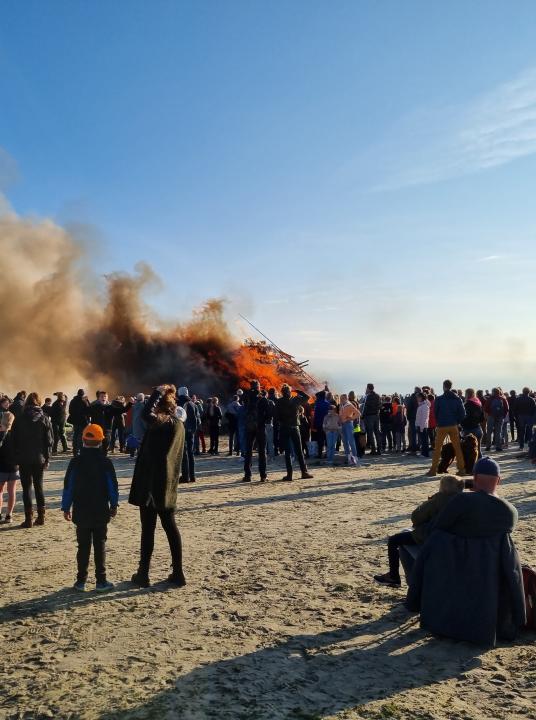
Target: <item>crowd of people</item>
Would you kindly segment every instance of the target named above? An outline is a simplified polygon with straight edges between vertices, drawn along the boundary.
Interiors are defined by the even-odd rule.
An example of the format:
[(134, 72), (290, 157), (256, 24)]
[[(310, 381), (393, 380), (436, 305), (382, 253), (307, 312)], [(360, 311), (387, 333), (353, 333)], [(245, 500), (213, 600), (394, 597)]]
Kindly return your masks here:
[[(268, 469), (278, 455), (284, 455), (286, 471), (283, 481), (293, 481), (294, 465), (298, 465), (302, 478), (312, 478), (306, 460), (359, 467), (363, 455), (405, 454), (432, 457), (427, 476), (445, 473), (455, 458), (460, 479), (445, 474), (436, 493), (412, 513), (413, 528), (388, 538), (389, 571), (374, 577), (380, 583), (399, 587), (401, 550), (425, 546), (437, 530), (458, 527), (460, 537), (480, 539), (511, 533), (518, 515), (508, 502), (470, 499), (483, 493), (495, 499), (501, 473), (497, 462), (482, 455), (482, 448), (499, 452), (513, 442), (536, 464), (536, 399), (528, 387), (506, 394), (498, 387), (490, 391), (454, 390), (451, 380), (444, 381), (441, 395), (428, 386), (415, 387), (412, 394), (379, 395), (370, 382), (361, 397), (352, 391), (338, 395), (326, 387), (312, 395), (283, 383), (280, 389), (262, 388), (257, 380), (251, 380), (247, 389), (240, 389), (222, 406), (218, 397), (202, 399), (183, 386), (161, 385), (149, 395), (118, 396), (110, 402), (107, 392), (99, 390), (91, 403), (82, 388), (71, 401), (60, 391), (42, 401), (37, 392), (19, 392), (13, 400), (4, 395), (0, 397), (0, 522), (12, 523), (17, 481), (21, 481), (24, 512), (23, 529), (45, 524), (44, 474), (54, 454), (73, 452), (65, 477), (62, 504), (65, 520), (75, 523), (78, 544), (76, 590), (85, 590), (91, 547), (94, 552), (96, 590), (105, 591), (113, 587), (105, 575), (107, 525), (116, 514), (119, 500), (115, 469), (110, 457), (117, 450), (136, 459), (128, 502), (139, 507), (141, 531), (139, 567), (132, 577), (133, 585), (150, 586), (149, 572), (158, 517), (169, 541), (172, 571), (166, 582), (181, 588), (186, 582), (182, 566), (182, 541), (175, 517), (178, 484), (196, 482), (196, 456), (206, 453), (218, 456), (222, 432), (228, 436), (227, 455), (238, 457), (245, 470), (241, 482), (251, 483), (256, 452), (260, 482), (268, 481)], [(410, 583), (409, 605), (419, 605)], [(421, 554), (415, 564), (424, 583)], [(3, 516), (4, 491), (8, 490), (6, 512)], [(70, 428), (71, 449), (68, 445), (66, 426)], [(460, 636), (471, 635), (464, 625)], [(492, 545), (478, 551), (492, 553)], [(33, 512), (32, 488), (37, 512)], [(441, 552), (458, 552), (444, 547)]]
[[(442, 393), (437, 395), (430, 386), (415, 387), (411, 394), (379, 395), (371, 382), (360, 397), (353, 391), (339, 395), (325, 388), (311, 396), (301, 390), (293, 391), (286, 383), (280, 388), (262, 388), (254, 379), (247, 389), (240, 389), (224, 404), (216, 396), (204, 399), (181, 386), (176, 393), (176, 414), (186, 430), (179, 483), (196, 482), (196, 455), (220, 455), (222, 433), (227, 439), (226, 455), (237, 455), (244, 468), (243, 482), (251, 482), (254, 452), (258, 459), (258, 471), (261, 482), (267, 481), (269, 467), (278, 455), (284, 456), (286, 468), (285, 481), (293, 480), (293, 465), (297, 464), (303, 478), (310, 477), (307, 459), (359, 467), (364, 455), (379, 456), (388, 454), (432, 456), (429, 476), (444, 472), (455, 457), (459, 475), (471, 471), (483, 448), (500, 452), (512, 442), (534, 457), (533, 429), (536, 423), (536, 395), (526, 386), (519, 394), (514, 390), (506, 393), (499, 387), (488, 390), (454, 390), (450, 381), (445, 381)], [(53, 454), (71, 452), (77, 456), (81, 451), (83, 430), (89, 423), (101, 426), (103, 433), (101, 448), (104, 454), (126, 453), (134, 458), (140, 449), (147, 427), (144, 413), (148, 398), (143, 392), (127, 399), (121, 394), (110, 401), (107, 391), (98, 390), (92, 403), (82, 388), (70, 401), (62, 391), (42, 401), (37, 393), (18, 392), (13, 400), (6, 396), (0, 396), (0, 521), (11, 523), (16, 497), (16, 483), (20, 478), (25, 516), (23, 527), (44, 523), (43, 473)], [(32, 487), (38, 516), (33, 518)], [(66, 427), (71, 428), (71, 449), (68, 445)], [(6, 511), (3, 515), (4, 490), (7, 494)]]

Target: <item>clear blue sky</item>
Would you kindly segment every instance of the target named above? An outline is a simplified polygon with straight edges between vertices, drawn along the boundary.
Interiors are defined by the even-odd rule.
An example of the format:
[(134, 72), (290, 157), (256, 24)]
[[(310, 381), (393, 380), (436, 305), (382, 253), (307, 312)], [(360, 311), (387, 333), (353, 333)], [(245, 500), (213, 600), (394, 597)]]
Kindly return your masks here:
[(460, 383), (536, 384), (535, 298), (536, 166), (536, 2), (355, 1), (229, 2), (25, 0), (1, 4), (0, 15), (0, 187), (17, 213), (94, 224), (102, 240), (98, 269), (130, 269), (138, 259), (149, 260), (166, 285), (151, 303), (168, 315), (184, 315), (205, 297), (227, 295), (231, 314), (240, 309), (287, 350), (311, 359), (317, 372), (351, 386), (373, 379), (381, 386), (433, 382), (448, 374)]

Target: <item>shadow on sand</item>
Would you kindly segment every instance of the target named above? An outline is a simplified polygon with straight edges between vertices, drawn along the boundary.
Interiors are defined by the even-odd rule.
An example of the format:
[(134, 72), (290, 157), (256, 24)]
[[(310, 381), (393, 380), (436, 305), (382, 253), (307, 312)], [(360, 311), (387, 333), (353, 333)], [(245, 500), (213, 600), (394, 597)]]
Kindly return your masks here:
[(138, 718), (180, 718), (186, 720), (214, 718), (236, 720), (320, 719), (373, 700), (389, 699), (395, 694), (411, 688), (425, 686), (455, 677), (479, 665), (479, 648), (462, 643), (432, 640), (416, 627), (417, 620), (401, 608), (395, 608), (378, 620), (313, 635), (296, 635), (272, 647), (263, 648), (251, 653), (201, 666), (176, 679), (170, 689), (155, 696), (144, 705), (129, 710), (105, 712), (99, 720), (123, 720)]

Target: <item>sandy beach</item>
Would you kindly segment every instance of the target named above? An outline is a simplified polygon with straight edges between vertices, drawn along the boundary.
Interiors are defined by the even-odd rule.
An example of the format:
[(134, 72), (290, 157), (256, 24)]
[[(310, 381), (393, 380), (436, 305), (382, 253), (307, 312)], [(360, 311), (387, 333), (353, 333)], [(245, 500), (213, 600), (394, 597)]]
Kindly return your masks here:
[[(401, 606), (406, 591), (376, 586), (371, 575), (386, 568), (385, 536), (408, 527), (410, 511), (436, 489), (438, 480), (423, 477), (428, 465), (420, 458), (373, 457), (363, 469), (311, 467), (315, 479), (282, 483), (283, 462), (270, 465), (270, 483), (237, 484), (242, 467), (235, 457), (199, 458), (197, 484), (179, 487), (178, 520), (183, 538), (187, 587), (178, 591), (158, 582), (169, 573), (168, 549), (163, 531), (159, 527), (149, 589), (134, 589), (128, 581), (137, 564), (139, 536), (137, 509), (126, 504), (133, 464), (129, 457), (114, 455), (122, 498), (118, 516), (109, 526), (108, 577), (116, 586), (109, 594), (77, 593), (71, 589), (75, 576), (74, 527), (64, 520), (59, 508), (66, 457), (55, 458), (46, 477), (47, 525), (29, 530), (0, 525), (1, 718), (130, 719), (138, 718), (318, 720), (322, 718), (536, 718), (536, 636), (525, 633), (517, 643), (490, 650), (431, 637), (419, 629), (418, 620)], [(536, 565), (536, 470), (510, 449), (500, 457), (504, 481), (501, 493), (518, 507), (521, 522), (513, 535), (523, 561)], [(15, 521), (22, 520), (20, 496)]]

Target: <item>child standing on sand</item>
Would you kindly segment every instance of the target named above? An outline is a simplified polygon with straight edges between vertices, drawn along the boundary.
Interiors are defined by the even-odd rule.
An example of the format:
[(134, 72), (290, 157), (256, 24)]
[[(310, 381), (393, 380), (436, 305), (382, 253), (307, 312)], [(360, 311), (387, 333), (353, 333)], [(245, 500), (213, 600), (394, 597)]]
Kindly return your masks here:
[(97, 592), (113, 589), (113, 584), (107, 581), (105, 564), (106, 552), (107, 526), (111, 518), (116, 516), (118, 504), (118, 485), (114, 465), (102, 452), (104, 433), (100, 425), (90, 424), (84, 430), (82, 436), (83, 446), (79, 455), (71, 460), (65, 476), (61, 508), (67, 521), (72, 521), (76, 526), (76, 533), (78, 545), (77, 560), (78, 571), (74, 589), (85, 592), (91, 548), (93, 544)]

